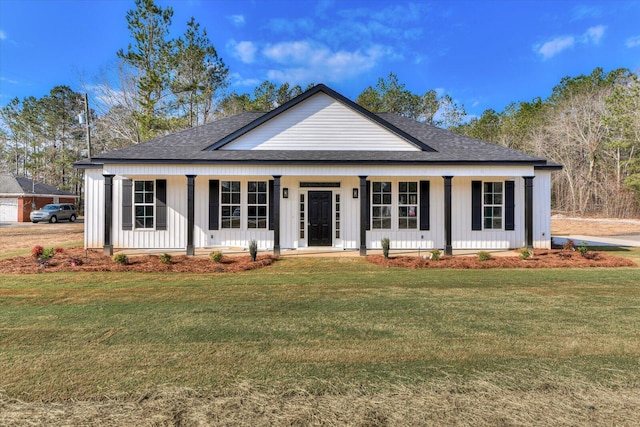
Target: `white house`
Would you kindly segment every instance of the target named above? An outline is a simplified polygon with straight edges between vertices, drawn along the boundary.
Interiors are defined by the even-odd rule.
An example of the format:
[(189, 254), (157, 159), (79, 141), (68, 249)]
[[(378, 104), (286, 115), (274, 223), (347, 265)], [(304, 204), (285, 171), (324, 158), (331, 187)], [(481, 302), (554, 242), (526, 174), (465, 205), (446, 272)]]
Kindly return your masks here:
[(539, 158), (391, 114), (373, 114), (324, 85), (318, 85), (269, 113), (247, 112), (78, 162), (75, 166), (85, 169), (85, 247), (102, 249), (111, 254), (114, 248), (140, 248), (182, 250), (193, 255), (195, 248), (245, 247), (254, 239), (260, 248), (279, 254), (281, 250), (326, 247), (342, 250), (358, 250), (362, 256), (370, 248), (380, 248), (380, 239), (389, 237), (393, 249), (443, 248), (448, 255), (457, 249), (503, 249), (523, 247), (549, 248), (550, 244), (550, 175), (561, 166)]

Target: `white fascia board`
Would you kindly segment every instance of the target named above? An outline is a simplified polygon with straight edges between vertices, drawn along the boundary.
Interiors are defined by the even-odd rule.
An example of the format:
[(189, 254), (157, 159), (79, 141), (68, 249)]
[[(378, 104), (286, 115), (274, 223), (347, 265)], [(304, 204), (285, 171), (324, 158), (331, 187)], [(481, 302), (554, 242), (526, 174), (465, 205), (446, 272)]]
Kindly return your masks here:
[(530, 165), (517, 166), (509, 165), (436, 165), (432, 166), (400, 165), (298, 165), (266, 165), (262, 164), (230, 165), (178, 165), (154, 164), (136, 165), (114, 164), (104, 166), (104, 173), (122, 176), (151, 177), (175, 175), (232, 176), (269, 176), (273, 175), (290, 176), (395, 176), (438, 177), (447, 176), (486, 177), (505, 176), (514, 177), (535, 176), (534, 166)]

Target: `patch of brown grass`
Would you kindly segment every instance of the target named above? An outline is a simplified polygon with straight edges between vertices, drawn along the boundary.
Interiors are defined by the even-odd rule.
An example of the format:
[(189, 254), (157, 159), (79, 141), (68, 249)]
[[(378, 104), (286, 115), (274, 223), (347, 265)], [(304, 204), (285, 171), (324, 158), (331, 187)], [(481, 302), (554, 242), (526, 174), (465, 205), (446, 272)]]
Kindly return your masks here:
[(523, 260), (518, 257), (518, 252), (514, 251), (513, 256), (506, 256), (494, 257), (485, 261), (479, 261), (477, 256), (443, 256), (437, 261), (411, 256), (398, 256), (387, 259), (380, 255), (367, 256), (367, 260), (371, 263), (385, 267), (420, 268), (482, 269), (497, 268), (571, 268), (594, 267), (633, 267), (637, 266), (632, 260), (602, 252), (588, 252), (589, 259), (576, 252), (570, 252), (559, 250), (535, 250), (532, 258)]
[(619, 425), (631, 426), (640, 424), (640, 394), (639, 389), (587, 387), (560, 387), (547, 383), (528, 390), (509, 390), (486, 381), (476, 381), (470, 390), (460, 388), (455, 382), (444, 382), (411, 387), (397, 386), (385, 391), (373, 391), (354, 387), (345, 392), (313, 393), (303, 388), (288, 390), (260, 390), (244, 382), (232, 389), (206, 393), (191, 389), (167, 387), (148, 391), (140, 395), (95, 401), (75, 401), (52, 403), (25, 402), (0, 395), (0, 425), (91, 425), (95, 426), (162, 425), (189, 426), (315, 426), (324, 425), (377, 426), (421, 426), (442, 425), (475, 426), (553, 425), (576, 426)]
[[(169, 263), (161, 263), (159, 255), (150, 255), (130, 256), (128, 265), (116, 264), (111, 258), (98, 251), (86, 251), (82, 248), (75, 247), (65, 249), (50, 259), (44, 268), (31, 256), (18, 256), (6, 259), (0, 260), (0, 273), (12, 273), (69, 272), (95, 272), (116, 271), (149, 272), (213, 273), (217, 272), (222, 273), (246, 271), (268, 266), (274, 263), (277, 258), (272, 255), (268, 254), (258, 256), (255, 262), (252, 262), (249, 255), (243, 256), (224, 257), (220, 263), (214, 263), (207, 257), (189, 257), (182, 255), (172, 257)], [(72, 265), (73, 260), (80, 260), (82, 265)]]
[(24, 250), (29, 250), (36, 245), (41, 245), (46, 247), (63, 245), (69, 243), (82, 242), (84, 238), (84, 223), (62, 223), (50, 224), (46, 223), (20, 226), (6, 226), (0, 227), (0, 254)]

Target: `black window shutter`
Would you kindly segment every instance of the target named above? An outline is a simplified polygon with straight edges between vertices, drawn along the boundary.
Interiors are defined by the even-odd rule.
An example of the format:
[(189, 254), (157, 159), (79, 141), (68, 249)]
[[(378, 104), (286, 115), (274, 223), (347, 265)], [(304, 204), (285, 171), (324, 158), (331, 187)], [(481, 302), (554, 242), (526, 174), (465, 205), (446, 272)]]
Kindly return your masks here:
[(209, 230), (219, 230), (219, 180), (209, 180)]
[(482, 181), (472, 181), (472, 230), (482, 230)]
[(371, 228), (371, 181), (367, 180), (366, 183), (366, 192), (365, 196), (367, 213), (365, 227), (366, 225), (366, 230), (370, 230)]
[(505, 181), (505, 200), (504, 198), (505, 205), (505, 230), (514, 230), (515, 228), (514, 218), (515, 206), (515, 200), (514, 193), (515, 181)]
[(167, 230), (167, 218), (166, 195), (166, 180), (162, 179), (160, 180), (156, 180), (156, 193), (155, 197), (156, 211), (156, 230)]
[(268, 211), (269, 218), (268, 220), (269, 230), (274, 230), (274, 215), (274, 180), (269, 180), (268, 183), (268, 204), (269, 202)]
[(124, 179), (122, 185), (122, 230), (132, 230), (132, 181), (129, 179)]
[(419, 205), (420, 213), (420, 230), (430, 230), (430, 210), (430, 181), (420, 181), (420, 207)]

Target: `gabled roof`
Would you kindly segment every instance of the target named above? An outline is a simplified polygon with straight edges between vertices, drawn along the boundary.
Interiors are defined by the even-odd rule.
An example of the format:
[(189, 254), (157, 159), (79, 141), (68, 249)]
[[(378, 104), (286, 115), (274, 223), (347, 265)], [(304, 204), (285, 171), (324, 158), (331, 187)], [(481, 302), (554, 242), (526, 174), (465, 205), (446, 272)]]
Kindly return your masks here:
[(78, 197), (71, 193), (46, 184), (41, 183), (25, 177), (17, 177), (10, 173), (0, 173), (0, 194), (7, 195), (56, 195), (70, 197)]
[[(241, 164), (253, 163), (278, 164), (524, 164), (557, 169), (561, 167), (538, 157), (439, 128), (432, 125), (405, 118), (389, 113), (373, 114), (324, 85), (318, 85), (270, 112), (247, 112), (161, 137), (136, 145), (94, 156), (89, 160), (78, 162), (74, 165), (79, 168), (101, 167), (104, 163), (119, 163), (136, 164), (140, 163)], [(386, 151), (258, 150), (225, 150), (220, 148), (282, 114), (320, 92), (324, 93), (392, 133), (418, 147), (420, 151)]]
[(323, 84), (319, 84), (308, 90), (271, 111), (263, 115), (259, 118), (228, 135), (210, 146), (206, 150), (215, 150), (222, 147), (279, 115), (287, 111), (320, 92), (325, 94), (376, 123), (390, 132), (409, 142), (424, 151), (436, 151), (419, 140), (388, 122), (382, 119), (349, 99), (329, 88)]

